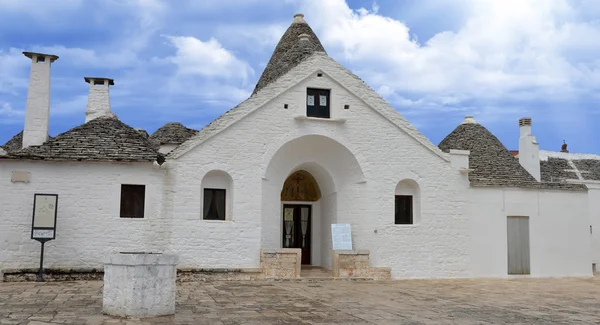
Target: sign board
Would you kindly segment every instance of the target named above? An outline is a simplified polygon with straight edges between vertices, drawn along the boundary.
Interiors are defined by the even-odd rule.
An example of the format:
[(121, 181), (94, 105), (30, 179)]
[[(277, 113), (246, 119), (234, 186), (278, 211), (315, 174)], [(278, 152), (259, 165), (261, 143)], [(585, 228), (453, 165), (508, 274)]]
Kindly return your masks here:
[(33, 216), (32, 221), (32, 227), (31, 238), (45, 240), (55, 239), (55, 236), (57, 213), (58, 194), (34, 194)]
[(350, 224), (332, 224), (331, 226), (332, 232), (333, 250), (352, 250), (351, 228)]

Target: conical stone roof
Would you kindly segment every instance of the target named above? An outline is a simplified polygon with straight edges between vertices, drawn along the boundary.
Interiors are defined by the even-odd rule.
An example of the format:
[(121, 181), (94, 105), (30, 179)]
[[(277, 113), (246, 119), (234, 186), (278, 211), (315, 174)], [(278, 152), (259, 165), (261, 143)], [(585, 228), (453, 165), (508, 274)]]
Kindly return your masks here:
[(254, 94), (292, 69), (305, 59), (315, 52), (326, 52), (320, 41), (314, 32), (304, 19), (304, 14), (296, 14), (292, 23), (283, 35), (276, 47), (269, 61), (257, 83), (253, 93)]
[(150, 140), (158, 145), (167, 144), (181, 144), (194, 135), (199, 131), (192, 129), (186, 127), (182, 124), (178, 122), (169, 122), (157, 130), (150, 136)]
[(481, 187), (510, 187), (533, 188), (558, 188), (578, 190), (584, 190), (587, 188), (583, 185), (543, 182), (539, 182), (521, 166), (518, 159), (514, 157), (498, 139), (483, 126), (476, 122), (471, 116), (467, 116), (466, 120), (439, 143), (438, 147), (443, 151), (448, 152), (453, 149), (470, 151), (469, 162), (469, 168), (474, 169), (469, 175), (469, 179), (472, 186)]
[(9, 158), (23, 159), (94, 161), (152, 162), (160, 155), (153, 147), (149, 140), (143, 134), (120, 121), (114, 117), (99, 117), (58, 135), (39, 146), (32, 146), (10, 153)]

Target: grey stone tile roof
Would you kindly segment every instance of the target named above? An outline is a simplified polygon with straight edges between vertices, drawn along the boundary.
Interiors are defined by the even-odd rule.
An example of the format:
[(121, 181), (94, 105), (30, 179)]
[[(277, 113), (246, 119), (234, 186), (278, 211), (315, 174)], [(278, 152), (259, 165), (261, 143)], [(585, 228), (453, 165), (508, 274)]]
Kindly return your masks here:
[(121, 161), (125, 162), (146, 161), (154, 161), (159, 155), (150, 142), (143, 134), (113, 117), (100, 117), (60, 134), (39, 146), (33, 146), (10, 153), (9, 158), (18, 159), (53, 160), (98, 161)]
[(483, 126), (471, 120), (471, 122), (466, 121), (461, 124), (444, 139), (440, 143), (438, 147), (447, 153), (451, 149), (466, 150), (470, 150), (469, 163), (469, 168), (474, 169), (469, 175), (469, 180), (472, 186), (477, 187), (507, 187), (530, 188), (544, 188), (578, 190), (586, 190), (587, 188), (583, 185), (546, 182), (539, 182), (522, 167), (519, 162), (494, 135)]
[(151, 135), (149, 139), (153, 142), (159, 145), (166, 144), (181, 144), (194, 135), (199, 131), (192, 129), (186, 127), (182, 124), (178, 122), (169, 122), (157, 130)]
[(562, 152), (557, 152), (540, 150), (540, 155), (541, 173), (542, 179), (559, 180), (563, 180), (600, 181), (600, 155)]
[(21, 149), (22, 148), (23, 132), (24, 131), (21, 131), (6, 142), (2, 147), (4, 150), (10, 153), (11, 152), (17, 151)]
[[(270, 83), (273, 82), (296, 66), (305, 59), (315, 52), (326, 52), (320, 41), (312, 29), (304, 20), (303, 15), (299, 14), (294, 16), (294, 20), (282, 37), (278, 43), (269, 61), (257, 83), (253, 92), (254, 94)], [(307, 40), (299, 40), (302, 34), (307, 34)]]

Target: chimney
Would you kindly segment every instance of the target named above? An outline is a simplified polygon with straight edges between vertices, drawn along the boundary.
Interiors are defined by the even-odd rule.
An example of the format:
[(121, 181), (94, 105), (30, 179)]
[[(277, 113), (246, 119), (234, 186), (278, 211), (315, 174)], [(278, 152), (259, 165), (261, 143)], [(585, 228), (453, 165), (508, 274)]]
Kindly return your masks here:
[(563, 143), (561, 147), (561, 152), (566, 153), (570, 152), (567, 149), (567, 145), (564, 139), (563, 142)]
[(532, 123), (531, 118), (526, 117), (519, 119), (520, 136), (519, 141), (519, 157), (518, 155), (519, 162), (537, 181), (541, 181), (539, 152), (539, 144), (531, 133), (531, 127)]
[(58, 56), (54, 55), (30, 52), (22, 52), (26, 57), (30, 58), (32, 62), (26, 104), (22, 148), (40, 145), (48, 140), (50, 104), (50, 71), (51, 63), (58, 59)]
[(116, 117), (111, 111), (110, 102), (109, 86), (114, 85), (114, 80), (108, 78), (88, 77), (84, 77), (85, 82), (90, 83), (90, 88), (88, 97), (88, 101), (86, 109), (86, 117), (85, 121), (86, 123), (98, 117)]

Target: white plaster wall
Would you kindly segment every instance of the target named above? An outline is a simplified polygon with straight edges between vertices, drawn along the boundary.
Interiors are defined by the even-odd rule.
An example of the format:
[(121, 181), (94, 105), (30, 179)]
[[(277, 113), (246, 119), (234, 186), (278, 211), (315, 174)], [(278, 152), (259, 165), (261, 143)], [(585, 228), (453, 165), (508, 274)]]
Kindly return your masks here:
[[(169, 161), (167, 205), (173, 216), (172, 250), (180, 252), (182, 264), (191, 266), (232, 267), (259, 266), (259, 248), (280, 245), (281, 204), (279, 194), (286, 176), (302, 163), (313, 163), (324, 168), (334, 184), (336, 191), (321, 200), (322, 224), (321, 258), (324, 265), (330, 264), (330, 227), (324, 220), (352, 225), (354, 244), (357, 249), (370, 249), (373, 266), (391, 266), (393, 277), (454, 277), (468, 274), (469, 261), (468, 252), (468, 220), (463, 212), (467, 178), (451, 168), (450, 163), (419, 143), (404, 131), (367, 106), (363, 101), (352, 95), (327, 75), (342, 77), (354, 85), (362, 82), (348, 75), (337, 65), (326, 65), (317, 60), (304, 68), (312, 70), (321, 67), (324, 72), (323, 77), (312, 76), (290, 89), (271, 87), (263, 91), (276, 93), (286, 89), (283, 94), (185, 154), (178, 159)], [(200, 182), (205, 173), (214, 168), (228, 172), (233, 178), (234, 206), (232, 221), (208, 222), (200, 220)], [(421, 221), (417, 226), (394, 225), (394, 198), (396, 185), (403, 179), (415, 179), (421, 190)], [(332, 119), (347, 118), (345, 124), (329, 120), (298, 120), (293, 117), (305, 113), (305, 92), (307, 87), (331, 88)], [(322, 141), (302, 142), (285, 149), (287, 159), (280, 159), (275, 155), (285, 144), (308, 135), (318, 135)], [(342, 108), (350, 104), (349, 111)]]
[(587, 192), (580, 192), (515, 189), (495, 189), (473, 188), (469, 190), (469, 204), (468, 213), (470, 218), (471, 238), (471, 277), (508, 277), (507, 263), (507, 216), (528, 216), (530, 232), (530, 260), (532, 277), (566, 276), (591, 276), (590, 245)]
[[(46, 243), (44, 265), (48, 267), (103, 267), (105, 254), (115, 251), (162, 251), (167, 249), (162, 230), (164, 222), (160, 216), (160, 208), (162, 186), (161, 177), (162, 172), (153, 168), (150, 163), (125, 165), (104, 163), (36, 162), (0, 160), (0, 229), (0, 268), (39, 268), (40, 243), (30, 239), (34, 193), (59, 194), (56, 239)], [(119, 217), (120, 203), (120, 188), (122, 184), (146, 184), (145, 215), (144, 219), (123, 219)], [(11, 183), (12, 170), (27, 171), (31, 173), (31, 183)]]
[(24, 129), (23, 138), (23, 147), (27, 147), (33, 145), (40, 145), (48, 139), (50, 100), (50, 75), (51, 65), (50, 58), (46, 58), (46, 61), (37, 63), (34, 56), (31, 67), (26, 106)]
[(597, 272), (600, 272), (600, 184), (595, 184), (593, 185), (587, 185), (589, 189), (588, 195), (589, 197), (589, 206), (590, 224), (592, 227), (592, 263), (595, 263)]

